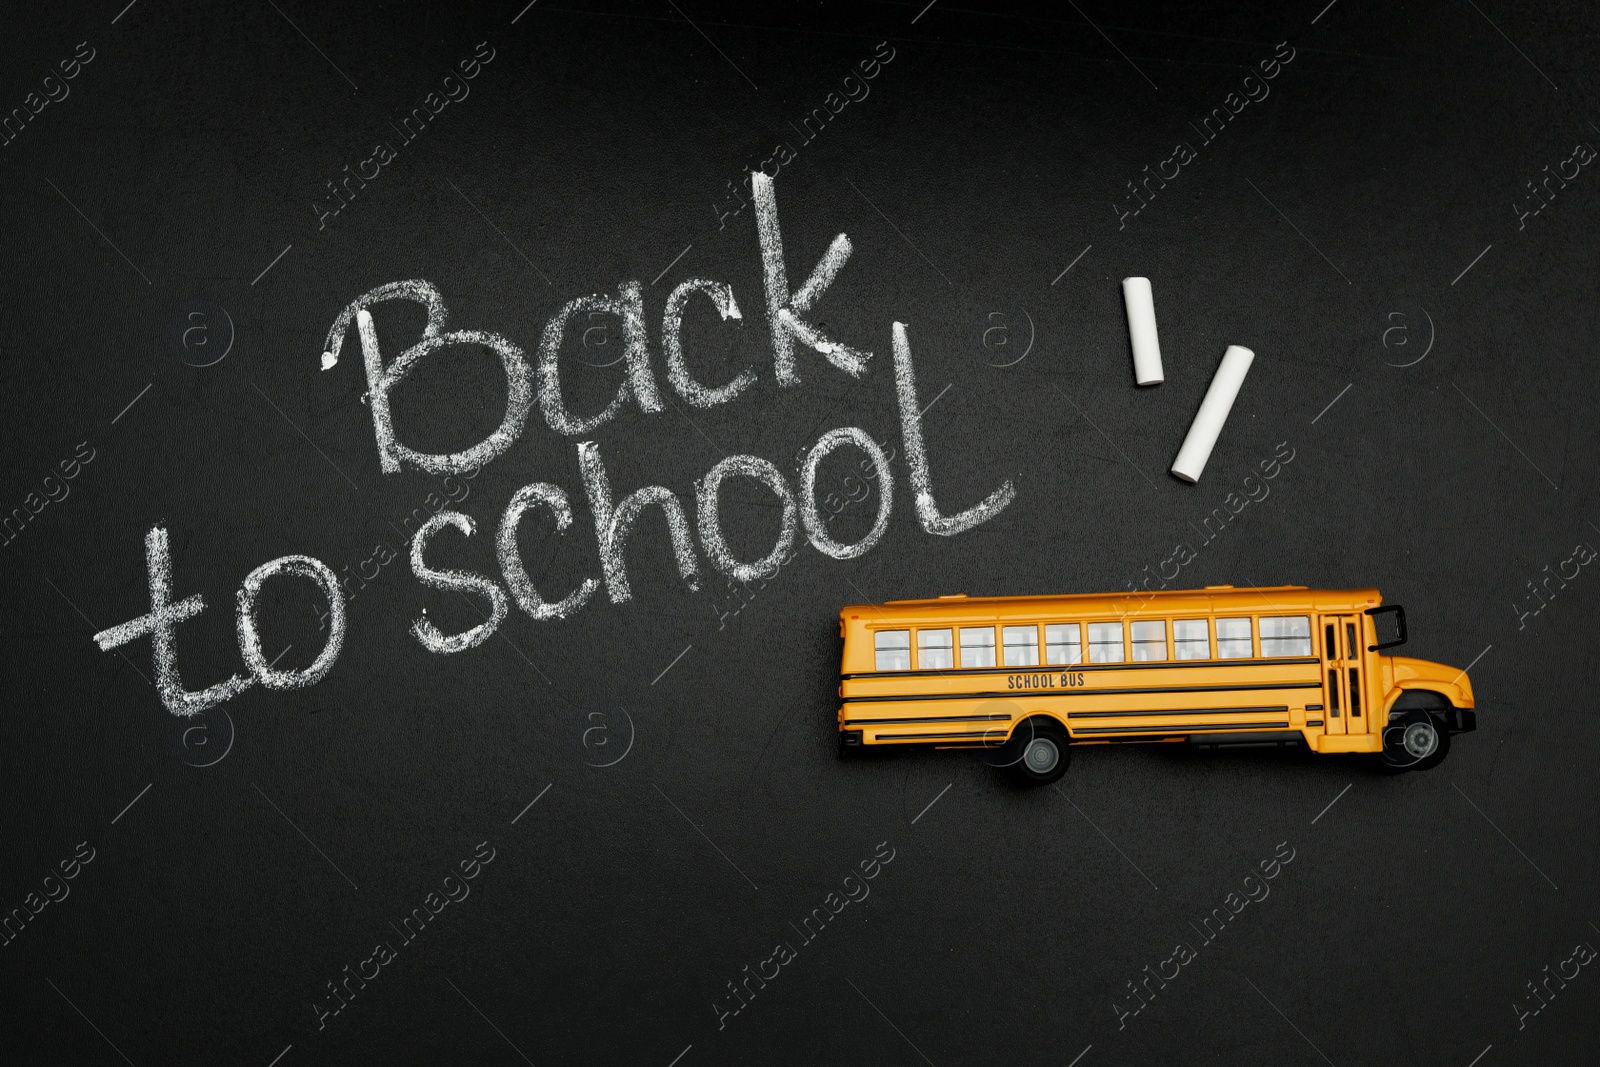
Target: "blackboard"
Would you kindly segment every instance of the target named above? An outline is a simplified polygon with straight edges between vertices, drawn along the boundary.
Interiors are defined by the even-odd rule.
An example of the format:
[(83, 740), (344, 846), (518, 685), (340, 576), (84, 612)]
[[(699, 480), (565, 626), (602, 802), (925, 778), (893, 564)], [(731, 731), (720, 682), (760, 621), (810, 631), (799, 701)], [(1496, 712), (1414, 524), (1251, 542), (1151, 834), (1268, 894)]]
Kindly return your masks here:
[[(1596, 369), (1593, 17), (1582, 4), (1065, 5), (1058, 9), (957, 4), (210, 4), (117, 1), (12, 14), (0, 39), (4, 413), (4, 939), (8, 1062), (297, 1064), (321, 1062), (644, 1063), (1536, 1063), (1594, 1047), (1594, 720)], [(1480, 719), (1437, 770), (1389, 777), (1360, 757), (1122, 744), (1081, 749), (1058, 788), (1018, 789), (972, 754), (934, 751), (841, 762), (836, 752), (840, 606), (910, 597), (1120, 591), (1170, 568), (1178, 544), (1192, 549), (1175, 584), (1374, 586), (1408, 610), (1411, 654), (1470, 669)], [(400, 281), (434, 288), (444, 340), (389, 398), (397, 441), (421, 456), (460, 453), (490, 438), (518, 397), (508, 350), (529, 368), (524, 418), (495, 448), (457, 469), (383, 468), (359, 328), (328, 332), (366, 293)], [(148, 633), (103, 650), (94, 636), (152, 612), (146, 547), (164, 530), (176, 677), (191, 694), (239, 677), (240, 690), (189, 716), (168, 710)], [(538, 482), (510, 541), (546, 603), (596, 582), (587, 601), (537, 619), (505, 591), (505, 617), (472, 648), (429, 652), (412, 630), (423, 619), (445, 637), (488, 624), (507, 503)], [(890, 478), (862, 478), (858, 441), (820, 462), (814, 496), (841, 545), (869, 537), (890, 482), (882, 535), (853, 559), (825, 556), (759, 473), (798, 494), (807, 450), (847, 426), (884, 451)], [(965, 531), (930, 534), (918, 517), (896, 385), (893, 324), (905, 324), (933, 496), (948, 517), (1009, 486), (1014, 494)], [(1198, 484), (1167, 471), (1227, 345), (1257, 356)], [(615, 496), (658, 485), (621, 552), (628, 596), (602, 571), (582, 442)], [(287, 556), (315, 559), (346, 592), (342, 644), (304, 686), (335, 625), (308, 562), (260, 582), (248, 606), (268, 688), (242, 659), (238, 593), (256, 568)], [(1119, 280), (1151, 278), (1167, 380), (1135, 387)], [(758, 561), (789, 528), (794, 549), (749, 582), (713, 565), (697, 485), (736, 455), (716, 512), (728, 559)], [(425, 304), (407, 298), (369, 305), (384, 365), (426, 336)], [(547, 324), (580, 297), (556, 342), (568, 433), (537, 400)], [(755, 201), (767, 182), (790, 295), (770, 305)], [(429, 525), (428, 566), (479, 575), (478, 587), (430, 587), (412, 572), (411, 535)], [(795, 343), (786, 374), (773, 333), (782, 301), (836, 350)], [(723, 400), (672, 384), (662, 324), (677, 290), (683, 372)], [(811, 302), (793, 297), (842, 233), (850, 245)], [(676, 507), (696, 589), (684, 578), (665, 515)], [(1243, 878), (1276, 863), (1269, 895), (1240, 901)], [(1234, 917), (1212, 938), (1201, 921), (1225, 905)], [(638, 305), (642, 332), (607, 310)]]

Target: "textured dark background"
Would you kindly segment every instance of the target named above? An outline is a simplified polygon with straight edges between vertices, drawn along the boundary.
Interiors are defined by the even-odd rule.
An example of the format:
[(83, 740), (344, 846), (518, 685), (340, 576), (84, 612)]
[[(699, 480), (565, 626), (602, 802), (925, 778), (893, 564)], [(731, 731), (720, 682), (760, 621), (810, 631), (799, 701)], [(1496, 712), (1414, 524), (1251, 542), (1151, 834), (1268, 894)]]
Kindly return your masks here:
[[(86, 441), (95, 457), (5, 548), (1, 907), (12, 910), (83, 840), (96, 857), (1, 953), (7, 1047), (49, 1063), (802, 1063), (1545, 1063), (1593, 1054), (1600, 981), (1588, 967), (1520, 1031), (1514, 1000), (1580, 941), (1599, 942), (1591, 694), (1600, 575), (1588, 567), (1536, 616), (1525, 584), (1600, 536), (1594, 491), (1597, 177), (1589, 166), (1519, 230), (1527, 182), (1592, 143), (1596, 14), (1584, 4), (1082, 5), (1046, 15), (947, 3), (708, 5), (172, 3), (114, 1), (5, 16), (0, 105), (9, 112), (85, 39), (96, 56), (0, 155), (5, 512)], [(354, 338), (336, 369), (318, 370), (323, 335), (342, 306), (382, 282), (425, 277), (441, 289), (456, 327), (500, 332), (528, 350), (562, 302), (633, 278), (645, 286), (654, 362), (665, 293), (692, 275), (730, 281), (747, 315), (742, 330), (693, 314), (687, 342), (707, 379), (754, 366), (760, 384), (712, 411), (627, 412), (596, 434), (617, 490), (661, 483), (692, 505), (693, 483), (724, 453), (755, 453), (785, 468), (826, 428), (858, 424), (898, 448), (888, 327), (909, 322), (939, 502), (954, 512), (1012, 477), (1018, 497), (996, 520), (952, 539), (921, 532), (899, 458), (890, 533), (862, 559), (840, 563), (807, 548), (765, 588), (737, 595), (720, 576), (692, 594), (676, 576), (659, 518), (645, 521), (628, 556), (636, 599), (540, 624), (515, 611), (490, 643), (454, 657), (427, 654), (406, 631), (423, 606), (448, 629), (468, 614), (393, 562), (351, 600), (349, 640), (328, 679), (298, 693), (252, 690), (196, 722), (175, 719), (154, 695), (148, 640), (102, 654), (90, 635), (149, 610), (141, 538), (158, 522), (171, 531), (177, 597), (203, 593), (209, 610), (179, 628), (179, 666), (194, 689), (239, 670), (232, 593), (259, 562), (305, 552), (353, 574), (439, 480), (379, 471)], [(1081, 749), (1061, 788), (1020, 793), (966, 754), (933, 753), (841, 764), (833, 755), (838, 606), (868, 598), (1121, 589), (1168, 556), (1283, 441), (1295, 457), (1178, 583), (1376, 585), (1410, 612), (1413, 654), (1472, 669), (1481, 723), (1434, 772), (1382, 778), (1356, 757), (1213, 755), (1157, 746)], [(730, 183), (783, 140), (797, 150), (776, 181), (791, 280), (798, 283), (838, 231), (857, 249), (815, 316), (878, 356), (859, 382), (803, 353), (799, 387), (774, 385), (752, 211), (718, 220)], [(577, 522), (562, 539), (532, 517), (521, 536), (530, 571), (553, 593), (598, 568), (574, 450), (534, 413), (521, 440), (469, 484), (476, 538), (440, 537), (440, 561), (496, 576), (491, 531), (518, 486), (549, 479), (573, 492)], [(397, 402), (403, 437), (420, 448), (464, 448), (497, 424), (505, 385), (490, 357), (433, 361)], [(496, 58), (360, 196), (319, 231), (312, 202), (483, 40)], [(1112, 1004), (1283, 841), (1296, 853), (1271, 890), (1120, 1031)], [(472, 888), (320, 1031), (313, 1005), (483, 840), (497, 851)], [(1202, 481), (1189, 487), (1165, 472), (1226, 344), (1250, 345), (1258, 358)], [(1168, 382), (1134, 389), (1118, 280), (1153, 278)], [(267, 653), (304, 667), (321, 644), (309, 587), (285, 581), (263, 601)], [(1188, 129), (1286, 40), (1296, 56), (1210, 146)], [(790, 929), (885, 840), (896, 858), (811, 945)], [(810, 145), (791, 129), (885, 40), (895, 57)], [(573, 404), (593, 407), (616, 380), (603, 333), (567, 342)], [(720, 1031), (712, 1002), (783, 939), (800, 955)], [(1200, 156), (1122, 229), (1113, 205), (1182, 138)], [(759, 555), (776, 526), (769, 499), (730, 484), (722, 514), (744, 552)], [(421, 321), (392, 307), (377, 315), (391, 356)], [(841, 538), (865, 531), (874, 503), (855, 503), (835, 521)]]

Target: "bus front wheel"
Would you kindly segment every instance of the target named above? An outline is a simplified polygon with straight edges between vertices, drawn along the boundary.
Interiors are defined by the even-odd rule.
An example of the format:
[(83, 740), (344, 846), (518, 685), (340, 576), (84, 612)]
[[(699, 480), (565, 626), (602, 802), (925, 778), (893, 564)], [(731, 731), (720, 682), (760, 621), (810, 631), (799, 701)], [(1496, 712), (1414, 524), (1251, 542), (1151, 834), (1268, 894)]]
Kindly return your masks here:
[(1383, 746), (1379, 759), (1384, 767), (1394, 771), (1430, 769), (1442, 762), (1449, 750), (1449, 733), (1428, 711), (1414, 710), (1393, 715), (1383, 734)]
[(1059, 780), (1066, 772), (1070, 756), (1066, 733), (1051, 722), (1032, 719), (1019, 725), (1006, 745), (1006, 766), (1015, 780), (1025, 785), (1046, 785)]

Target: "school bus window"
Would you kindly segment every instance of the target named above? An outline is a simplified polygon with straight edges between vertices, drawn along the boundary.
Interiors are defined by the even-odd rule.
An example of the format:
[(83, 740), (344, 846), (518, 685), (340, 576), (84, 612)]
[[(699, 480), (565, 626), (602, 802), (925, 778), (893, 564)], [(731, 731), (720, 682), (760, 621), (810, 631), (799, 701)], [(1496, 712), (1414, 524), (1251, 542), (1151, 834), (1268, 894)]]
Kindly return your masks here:
[(1330, 623), (1325, 628), (1324, 658), (1330, 662), (1338, 658), (1336, 635), (1336, 630), (1334, 625)]
[(1216, 619), (1218, 654), (1219, 659), (1248, 658), (1253, 656), (1251, 625), (1251, 618), (1220, 618)]
[(1002, 633), (1003, 639), (1004, 666), (1031, 666), (1039, 664), (1038, 628), (1034, 624), (1023, 626), (1005, 626)]
[(1082, 663), (1081, 631), (1079, 624), (1053, 624), (1045, 626), (1046, 650), (1046, 663), (1050, 665), (1076, 665)]
[(918, 667), (925, 670), (950, 669), (954, 667), (952, 647), (953, 630), (947, 628), (940, 629), (922, 629), (918, 631)]
[(1162, 620), (1141, 620), (1130, 623), (1133, 657), (1134, 662), (1163, 661), (1167, 659), (1166, 635), (1166, 622)]
[(995, 667), (995, 635), (993, 627), (962, 627), (960, 631), (961, 649), (961, 667), (972, 668)]
[(1090, 663), (1115, 663), (1124, 661), (1123, 630), (1121, 623), (1114, 622), (1088, 623)]
[(1173, 632), (1175, 660), (1203, 660), (1211, 658), (1209, 631), (1207, 620), (1203, 619), (1173, 620)]
[(1309, 616), (1292, 616), (1288, 617), (1264, 617), (1260, 619), (1261, 653), (1263, 657), (1303, 657), (1312, 655), (1311, 634), (1311, 622)]
[(910, 630), (886, 630), (875, 633), (875, 665), (877, 670), (910, 670)]

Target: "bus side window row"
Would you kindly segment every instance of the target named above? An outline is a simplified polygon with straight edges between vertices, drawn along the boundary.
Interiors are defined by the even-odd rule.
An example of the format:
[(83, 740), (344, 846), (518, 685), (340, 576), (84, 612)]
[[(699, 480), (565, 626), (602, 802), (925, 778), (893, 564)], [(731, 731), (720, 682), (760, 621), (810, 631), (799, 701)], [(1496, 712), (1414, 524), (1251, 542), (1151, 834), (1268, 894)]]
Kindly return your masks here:
[[(1168, 619), (1130, 621), (1125, 639), (1123, 622), (1087, 622), (1088, 663), (1122, 663), (1130, 648), (1133, 663), (1168, 661)], [(958, 646), (961, 668), (991, 668), (996, 666), (996, 628), (992, 626), (959, 627), (959, 646), (952, 627), (917, 630), (917, 669), (953, 670)], [(1312, 656), (1311, 619), (1307, 616), (1260, 617), (1259, 623), (1260, 655), (1264, 658), (1291, 658)], [(1211, 624), (1207, 618), (1171, 620), (1171, 659), (1192, 661), (1212, 659)], [(1084, 662), (1083, 626), (1078, 623), (1044, 624), (1043, 661), (1045, 665), (1076, 665)], [(1254, 620), (1249, 616), (1215, 618), (1216, 660), (1255, 658)], [(1033, 624), (1001, 626), (1000, 649), (1005, 667), (1040, 665), (1039, 627)], [(876, 670), (911, 670), (911, 631), (907, 630), (877, 630), (874, 640)]]

